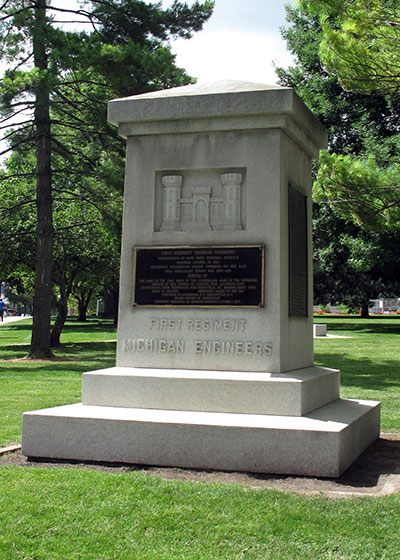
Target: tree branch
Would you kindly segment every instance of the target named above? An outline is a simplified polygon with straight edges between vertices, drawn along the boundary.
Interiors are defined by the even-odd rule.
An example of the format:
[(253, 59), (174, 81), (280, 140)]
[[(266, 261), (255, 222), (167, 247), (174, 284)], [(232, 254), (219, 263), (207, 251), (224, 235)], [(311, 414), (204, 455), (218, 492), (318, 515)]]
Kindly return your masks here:
[[(33, 125), (31, 123), (30, 126), (27, 126), (13, 130), (4, 136), (3, 135), (2, 141), (6, 141), (7, 140), (16, 134), (17, 134), (22, 131), (26, 130), (30, 128), (31, 130), (33, 127)], [(33, 138), (29, 138), (30, 141)], [(31, 121), (26, 121), (29, 122)]]
[[(8, 19), (12, 18), (30, 9), (29, 7), (25, 7), (18, 10), (17, 10), (14, 12), (5, 16), (1, 17), (0, 18), (0, 22), (5, 21)], [(4, 5), (5, 6), (8, 2), (6, 1)]]
[(23, 206), (30, 205), (35, 203), (35, 199), (31, 197), (27, 198), (26, 197), (23, 201), (10, 205), (12, 206), (2, 207), (0, 210), (0, 212), (7, 213), (11, 212), (14, 210), (22, 208)]
[(0, 156), (4, 155), (16, 149), (16, 147), (18, 147), (22, 145), (32, 141), (32, 138), (27, 138), (22, 140), (21, 140), (11, 147), (8, 148), (0, 152)]
[(57, 12), (64, 13), (72, 13), (77, 15), (81, 15), (89, 20), (90, 21), (84, 22), (86, 21), (67, 21), (69, 22), (63, 21), (57, 23), (78, 23), (83, 24), (87, 23), (92, 25), (93, 29), (93, 30), (97, 32), (93, 18), (93, 15), (89, 12), (85, 10), (81, 9), (77, 10), (65, 9), (57, 7), (52, 6), (48, 6), (47, 9), (50, 10)]
[(99, 222), (96, 220), (90, 220), (92, 221), (77, 223), (67, 226), (62, 227), (58, 227), (55, 229), (54, 236), (58, 236), (61, 232), (73, 229), (78, 227), (87, 226), (92, 224), (96, 224)]
[[(12, 127), (13, 126), (18, 126), (23, 125), (29, 123), (33, 126), (31, 119), (26, 121), (22, 121), (20, 122), (7, 125), (0, 126), (0, 130), (4, 129), (8, 129)], [(17, 132), (22, 129), (17, 129), (17, 130), (13, 132)], [(6, 138), (5, 136), (3, 139)]]

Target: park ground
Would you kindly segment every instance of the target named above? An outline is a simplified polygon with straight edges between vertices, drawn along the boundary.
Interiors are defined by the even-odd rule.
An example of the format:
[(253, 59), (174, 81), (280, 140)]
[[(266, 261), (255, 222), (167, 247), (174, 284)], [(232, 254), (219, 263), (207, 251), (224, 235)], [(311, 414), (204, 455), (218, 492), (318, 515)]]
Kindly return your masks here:
[[(336, 558), (349, 559), (400, 558), (400, 437), (400, 392), (399, 351), (400, 318), (380, 317), (364, 320), (353, 317), (323, 317), (315, 320), (328, 323), (328, 334), (337, 336), (315, 340), (315, 361), (318, 365), (342, 369), (341, 397), (380, 400), (382, 404), (381, 436), (339, 480), (195, 471), (188, 469), (136, 468), (132, 466), (29, 462), (17, 452), (3, 455), (0, 462), (0, 558), (9, 559), (128, 559), (190, 559), (249, 558), (253, 559)], [(86, 324), (69, 321), (63, 337), (64, 345), (58, 352), (58, 362), (28, 363), (21, 359), (29, 348), (30, 320), (23, 320), (0, 326), (0, 446), (19, 444), (21, 437), (21, 415), (23, 411), (80, 401), (81, 375), (85, 371), (114, 365), (116, 334), (111, 322), (92, 320)]]

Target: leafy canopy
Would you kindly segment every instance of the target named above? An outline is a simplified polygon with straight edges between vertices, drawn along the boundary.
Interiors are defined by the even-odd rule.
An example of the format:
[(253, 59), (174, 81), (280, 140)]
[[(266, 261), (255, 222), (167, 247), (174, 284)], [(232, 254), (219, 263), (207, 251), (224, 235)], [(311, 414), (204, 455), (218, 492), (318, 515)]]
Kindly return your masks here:
[(311, 10), (318, 15), (322, 30), (322, 39), (320, 47), (320, 55), (323, 62), (330, 71), (337, 75), (344, 88), (354, 91), (388, 93), (392, 95), (398, 93), (400, 88), (400, 52), (399, 48), (400, 34), (400, 1), (394, 0), (300, 0), (302, 5), (308, 4)]
[(321, 153), (320, 161), (315, 167), (313, 219), (314, 225), (314, 297), (317, 302), (324, 303), (337, 301), (368, 310), (368, 301), (381, 295), (398, 294), (400, 287), (398, 280), (399, 246), (399, 186), (400, 138), (399, 134), (400, 110), (398, 100), (376, 93), (352, 92), (344, 89), (334, 74), (328, 72), (319, 55), (323, 32), (318, 14), (311, 10), (309, 2), (287, 8), (287, 19), (292, 25), (281, 31), (296, 62), (288, 69), (278, 69), (281, 84), (294, 89), (329, 131), (329, 151)]
[[(314, 197), (317, 201), (328, 203), (344, 218), (365, 228), (394, 230), (400, 228), (400, 97), (393, 95), (389, 97), (378, 91), (369, 92), (359, 88), (354, 91), (343, 89), (342, 76), (335, 68), (325, 66), (323, 53), (327, 48), (330, 33), (337, 38), (343, 26), (347, 29), (351, 17), (362, 17), (355, 8), (360, 4), (359, 0), (345, 2), (337, 0), (331, 2), (313, 1), (301, 2), (296, 8), (288, 8), (288, 20), (294, 24), (283, 32), (289, 48), (296, 58), (296, 65), (288, 70), (279, 69), (280, 83), (294, 88), (300, 96), (327, 128), (329, 133), (329, 152), (321, 152), (321, 159), (314, 188)], [(362, 75), (357, 57), (357, 50), (350, 46), (347, 59), (344, 55), (337, 58), (343, 66), (346, 61), (354, 62), (354, 75)]]

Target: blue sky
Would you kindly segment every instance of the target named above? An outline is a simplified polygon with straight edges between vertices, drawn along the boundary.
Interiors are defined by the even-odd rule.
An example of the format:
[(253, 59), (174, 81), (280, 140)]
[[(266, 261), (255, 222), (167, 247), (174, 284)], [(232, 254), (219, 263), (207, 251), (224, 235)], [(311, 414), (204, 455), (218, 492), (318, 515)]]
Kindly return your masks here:
[[(233, 79), (271, 84), (276, 84), (276, 77), (273, 65), (274, 61), (279, 66), (287, 67), (292, 59), (287, 52), (285, 43), (281, 38), (279, 28), (285, 25), (285, 4), (294, 4), (296, 0), (216, 0), (214, 13), (201, 32), (197, 33), (189, 40), (180, 39), (172, 42), (172, 48), (177, 57), (176, 62), (200, 81), (212, 81), (220, 79)], [(169, 6), (173, 0), (163, 0), (163, 7)]]

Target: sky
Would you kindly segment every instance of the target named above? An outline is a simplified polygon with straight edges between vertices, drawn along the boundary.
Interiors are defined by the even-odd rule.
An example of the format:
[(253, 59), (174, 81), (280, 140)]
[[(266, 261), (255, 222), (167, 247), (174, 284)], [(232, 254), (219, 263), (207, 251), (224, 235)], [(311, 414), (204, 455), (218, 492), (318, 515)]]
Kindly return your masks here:
[[(281, 37), (279, 29), (285, 25), (285, 4), (294, 4), (296, 0), (216, 0), (213, 14), (201, 32), (196, 32), (190, 40), (178, 39), (171, 42), (172, 51), (176, 54), (176, 64), (186, 70), (189, 75), (196, 78), (200, 82), (210, 82), (226, 79), (246, 81), (275, 85), (277, 80), (273, 64), (286, 67), (291, 63), (291, 58)], [(174, 0), (162, 0), (163, 9), (169, 7)], [(53, 0), (53, 4), (65, 7), (65, 0)], [(76, 6), (76, 0), (67, 0), (70, 7)], [(0, 152), (5, 145), (0, 140)], [(158, 0), (144, 0), (154, 4)], [(194, 0), (186, 0), (190, 6)], [(4, 69), (1, 65), (1, 75)]]
[[(286, 50), (286, 45), (280, 35), (280, 27), (287, 25), (285, 18), (285, 4), (294, 4), (296, 0), (216, 0), (213, 14), (201, 32), (197, 32), (190, 40), (178, 39), (171, 43), (177, 65), (186, 69), (188, 74), (203, 82), (227, 79), (249, 81), (274, 85), (277, 80), (273, 65), (287, 67), (291, 62), (291, 56)], [(163, 0), (163, 8), (168, 7), (173, 0)]]

